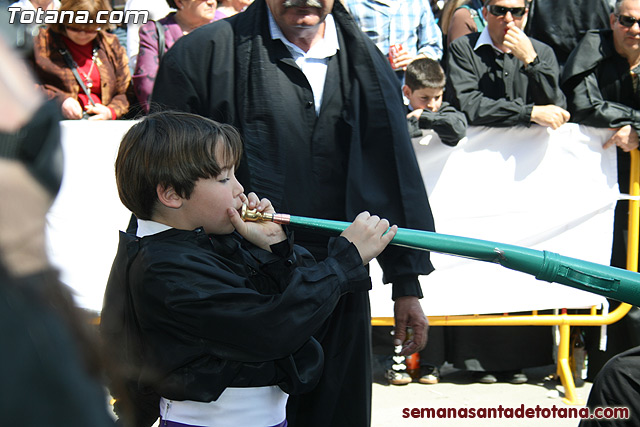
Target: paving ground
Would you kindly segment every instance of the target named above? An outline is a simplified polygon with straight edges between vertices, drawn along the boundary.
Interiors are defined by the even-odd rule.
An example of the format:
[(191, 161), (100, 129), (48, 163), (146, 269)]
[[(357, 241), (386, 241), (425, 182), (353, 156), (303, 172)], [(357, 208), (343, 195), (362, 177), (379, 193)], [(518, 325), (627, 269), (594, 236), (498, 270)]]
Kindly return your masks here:
[[(578, 425), (579, 419), (545, 418), (462, 419), (458, 418), (429, 419), (425, 418), (403, 418), (405, 407), (409, 411), (413, 408), (462, 408), (477, 410), (481, 408), (497, 408), (501, 405), (505, 408), (535, 408), (539, 405), (541, 415), (545, 414), (543, 408), (548, 408), (549, 415), (554, 406), (559, 415), (581, 406), (567, 405), (561, 401), (565, 391), (560, 382), (552, 377), (556, 366), (549, 366), (525, 371), (530, 379), (527, 384), (515, 385), (503, 383), (489, 384), (474, 383), (469, 372), (446, 368), (441, 382), (435, 385), (427, 385), (412, 383), (405, 386), (395, 386), (383, 385), (379, 382), (373, 384), (373, 396), (372, 427), (421, 426), (437, 427), (442, 426), (513, 426), (517, 427), (524, 426), (538, 427), (543, 426), (552, 426), (565, 427)], [(592, 384), (587, 382), (576, 390), (579, 397), (586, 401)]]

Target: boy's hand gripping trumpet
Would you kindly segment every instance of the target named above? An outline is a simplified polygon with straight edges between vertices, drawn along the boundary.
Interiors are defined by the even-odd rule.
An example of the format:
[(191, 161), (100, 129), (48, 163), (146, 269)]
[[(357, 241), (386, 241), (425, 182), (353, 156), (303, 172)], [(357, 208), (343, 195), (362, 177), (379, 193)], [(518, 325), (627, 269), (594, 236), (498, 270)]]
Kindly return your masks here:
[[(540, 251), (518, 246), (425, 231), (399, 228), (391, 244), (406, 247), (465, 257), (481, 261), (497, 263), (507, 268), (533, 275), (539, 280), (558, 283), (604, 296), (634, 305), (640, 305), (640, 273), (572, 258), (546, 251)], [(270, 221), (285, 225), (338, 233), (346, 229), (351, 224), (347, 222), (302, 217), (277, 213), (262, 213), (248, 209), (244, 204), (241, 211), (241, 218), (246, 221)]]

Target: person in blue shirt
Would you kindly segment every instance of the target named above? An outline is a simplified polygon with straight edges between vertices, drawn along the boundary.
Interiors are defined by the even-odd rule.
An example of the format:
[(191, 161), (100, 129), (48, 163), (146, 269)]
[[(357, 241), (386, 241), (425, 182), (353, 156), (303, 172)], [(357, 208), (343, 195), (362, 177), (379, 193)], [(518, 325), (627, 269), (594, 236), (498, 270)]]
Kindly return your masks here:
[(442, 34), (437, 24), (428, 2), (417, 0), (395, 0), (384, 2), (379, 2), (371, 0), (347, 0), (346, 4), (350, 12), (362, 30), (376, 45), (384, 55), (389, 55), (391, 47), (403, 46), (397, 55), (390, 55), (390, 62), (392, 67), (401, 77), (409, 63), (418, 56), (424, 56), (438, 60), (442, 57)]

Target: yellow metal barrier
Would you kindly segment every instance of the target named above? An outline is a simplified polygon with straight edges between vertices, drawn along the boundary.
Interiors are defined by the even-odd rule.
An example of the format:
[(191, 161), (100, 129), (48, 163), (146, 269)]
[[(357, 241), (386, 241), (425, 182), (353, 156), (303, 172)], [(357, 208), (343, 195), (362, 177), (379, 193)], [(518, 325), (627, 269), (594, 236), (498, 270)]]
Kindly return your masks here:
[[(557, 359), (557, 373), (565, 390), (564, 403), (575, 405), (585, 404), (576, 394), (574, 381), (569, 363), (570, 351), (570, 326), (599, 326), (612, 324), (623, 318), (631, 308), (630, 304), (622, 303), (614, 310), (607, 314), (597, 314), (596, 308), (592, 306), (590, 314), (567, 314), (565, 309), (560, 315), (540, 315), (535, 311), (530, 315), (466, 315), (444, 316), (428, 316), (429, 324), (435, 326), (558, 326), (560, 338)], [(640, 194), (640, 155), (637, 149), (630, 152), (631, 158), (630, 188), (628, 193), (636, 198), (629, 200), (629, 209), (627, 255), (627, 269), (638, 272), (638, 253), (640, 221), (640, 200), (636, 199)], [(374, 317), (372, 321), (372, 326), (394, 326), (394, 319), (390, 317)]]

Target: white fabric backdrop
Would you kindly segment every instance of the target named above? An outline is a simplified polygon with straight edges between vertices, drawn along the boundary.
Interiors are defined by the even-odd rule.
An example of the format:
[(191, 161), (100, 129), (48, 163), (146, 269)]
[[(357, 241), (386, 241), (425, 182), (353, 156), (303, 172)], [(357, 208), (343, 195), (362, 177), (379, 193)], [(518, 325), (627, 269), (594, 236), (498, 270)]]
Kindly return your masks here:
[(64, 176), (60, 192), (48, 215), (48, 229), (49, 253), (54, 265), (60, 269), (62, 281), (75, 290), (77, 303), (82, 307), (97, 311), (101, 310), (104, 291), (118, 241), (118, 230), (126, 229), (131, 213), (120, 203), (115, 182), (114, 163), (121, 138), (134, 122), (130, 121), (104, 121), (92, 122), (82, 121), (63, 121), (61, 126), (65, 163)]
[[(601, 144), (611, 132), (569, 124), (554, 132), (540, 127), (509, 129), (470, 128), (468, 134), (469, 138), (454, 149), (441, 144), (435, 135), (426, 145), (414, 143), (434, 213), (438, 232), (477, 238), (554, 251), (561, 254), (607, 264), (610, 255), (613, 206), (617, 197), (615, 150), (602, 151)], [(49, 253), (54, 264), (60, 269), (62, 281), (74, 289), (79, 306), (100, 311), (104, 289), (118, 241), (118, 231), (126, 227), (130, 214), (121, 204), (117, 195), (113, 167), (120, 139), (133, 123), (128, 121), (91, 122), (83, 121), (66, 121), (61, 123), (65, 157), (65, 175), (60, 193), (48, 216)], [(426, 297), (422, 303), (428, 315), (483, 313), (563, 307), (579, 307), (597, 304), (604, 298), (566, 287), (537, 281), (531, 277), (499, 266), (440, 254), (432, 254), (437, 271), (421, 279)], [(374, 289), (371, 294), (373, 316), (392, 317), (390, 286), (381, 286), (380, 271), (374, 267)]]
[[(435, 134), (430, 133), (419, 142), (414, 139), (414, 145), (434, 214), (437, 232), (529, 247), (608, 265), (611, 251), (613, 212), (618, 195), (615, 149), (602, 150), (602, 145), (613, 132), (607, 130), (567, 124), (556, 130), (535, 126), (528, 128), (469, 128), (467, 138), (453, 148), (443, 145)], [(433, 253), (432, 258), (436, 271), (420, 278), (425, 298), (421, 301), (426, 315), (478, 314), (553, 308), (575, 308), (596, 305), (606, 300), (602, 297), (561, 285), (538, 281), (534, 277), (493, 264)], [(376, 264), (372, 269), (374, 288), (371, 295), (373, 317), (392, 317), (391, 287), (381, 285), (381, 272)]]

